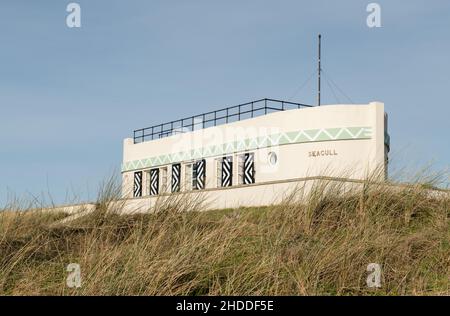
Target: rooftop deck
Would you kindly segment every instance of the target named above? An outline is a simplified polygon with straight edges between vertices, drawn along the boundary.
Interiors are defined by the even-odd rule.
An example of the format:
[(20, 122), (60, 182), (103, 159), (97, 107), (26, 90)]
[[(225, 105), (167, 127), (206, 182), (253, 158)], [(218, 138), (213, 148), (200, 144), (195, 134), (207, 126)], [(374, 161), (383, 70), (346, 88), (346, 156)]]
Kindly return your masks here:
[(133, 138), (134, 144), (170, 136), (176, 134), (197, 130), (252, 118), (276, 112), (305, 107), (313, 107), (313, 105), (304, 104), (286, 101), (265, 98), (258, 100), (245, 103), (185, 118), (145, 128), (134, 130)]

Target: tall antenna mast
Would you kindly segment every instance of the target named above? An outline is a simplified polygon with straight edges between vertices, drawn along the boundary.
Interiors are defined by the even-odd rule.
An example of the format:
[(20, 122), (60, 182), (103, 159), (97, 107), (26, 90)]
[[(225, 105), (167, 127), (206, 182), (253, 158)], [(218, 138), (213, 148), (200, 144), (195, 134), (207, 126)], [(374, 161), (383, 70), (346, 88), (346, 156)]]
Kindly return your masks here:
[(321, 34), (319, 34), (318, 37), (318, 106), (322, 105), (321, 104)]

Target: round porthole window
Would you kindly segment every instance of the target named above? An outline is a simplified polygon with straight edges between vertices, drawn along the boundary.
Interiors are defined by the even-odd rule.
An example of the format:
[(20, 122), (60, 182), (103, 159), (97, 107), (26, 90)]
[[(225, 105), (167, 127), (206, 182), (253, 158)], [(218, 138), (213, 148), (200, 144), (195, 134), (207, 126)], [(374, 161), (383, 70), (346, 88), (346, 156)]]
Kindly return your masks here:
[(270, 165), (276, 165), (278, 158), (275, 152), (270, 152), (268, 155), (268, 160)]

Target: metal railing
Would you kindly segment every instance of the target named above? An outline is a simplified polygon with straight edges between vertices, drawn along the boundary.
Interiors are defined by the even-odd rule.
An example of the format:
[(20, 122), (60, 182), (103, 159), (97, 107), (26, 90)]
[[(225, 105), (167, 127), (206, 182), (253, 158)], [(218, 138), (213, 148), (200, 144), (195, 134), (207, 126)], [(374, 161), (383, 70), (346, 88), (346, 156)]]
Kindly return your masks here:
[(293, 109), (298, 109), (304, 107), (314, 107), (311, 105), (265, 98), (222, 109), (201, 114), (149, 127), (135, 130), (133, 135), (134, 143), (138, 143), (170, 136), (181, 133), (189, 132), (200, 129), (243, 120), (279, 111), (283, 111)]

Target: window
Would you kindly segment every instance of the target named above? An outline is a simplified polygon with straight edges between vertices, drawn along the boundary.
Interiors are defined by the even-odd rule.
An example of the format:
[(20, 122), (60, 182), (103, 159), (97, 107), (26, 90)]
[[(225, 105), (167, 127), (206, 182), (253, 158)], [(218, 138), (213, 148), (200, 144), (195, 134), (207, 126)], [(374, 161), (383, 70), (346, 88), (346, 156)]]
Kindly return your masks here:
[(270, 152), (268, 155), (268, 161), (271, 166), (275, 166), (278, 160), (277, 154), (274, 152)]
[(255, 183), (255, 174), (254, 157), (254, 153), (246, 153), (244, 156), (244, 184), (251, 184)]
[(192, 173), (192, 189), (195, 190), (197, 189), (197, 163), (195, 163), (193, 164)]
[(150, 170), (150, 195), (158, 195), (159, 191), (159, 169), (157, 168)]
[(142, 171), (140, 171), (134, 173), (134, 184), (133, 193), (133, 197), (141, 197), (142, 195)]
[(239, 156), (238, 175), (239, 184), (251, 184), (255, 183), (255, 172), (254, 157), (254, 153), (246, 153), (244, 154)]
[(194, 165), (192, 177), (192, 186), (194, 190), (201, 190), (205, 188), (206, 168), (206, 163), (204, 159), (196, 162)]
[(223, 157), (221, 163), (221, 186), (223, 187), (227, 187), (232, 186), (232, 177), (233, 171), (232, 173), (233, 167), (232, 169), (233, 164), (232, 159), (233, 161), (232, 156), (227, 156), (229, 157)]
[(173, 164), (172, 167), (172, 184), (171, 188), (172, 192), (178, 192), (180, 191), (181, 177), (181, 164), (177, 163), (179, 164)]

